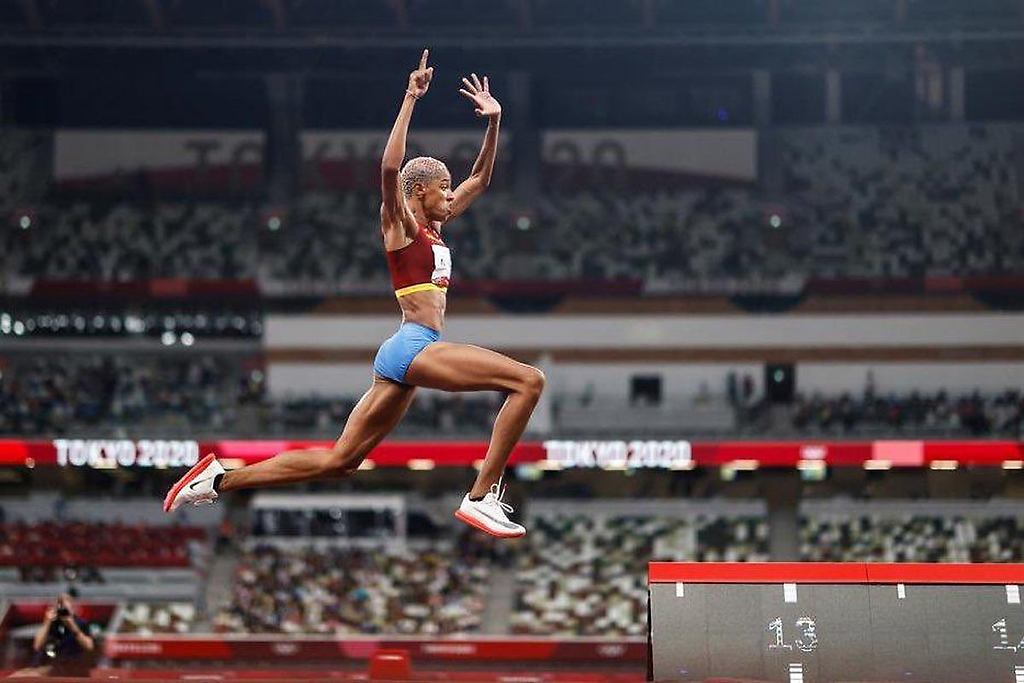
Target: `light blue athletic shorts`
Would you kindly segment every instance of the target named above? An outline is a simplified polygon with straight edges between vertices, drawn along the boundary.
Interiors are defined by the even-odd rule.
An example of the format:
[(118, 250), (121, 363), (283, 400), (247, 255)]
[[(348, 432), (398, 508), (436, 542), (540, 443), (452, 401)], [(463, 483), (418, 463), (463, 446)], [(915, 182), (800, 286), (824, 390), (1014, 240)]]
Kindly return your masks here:
[(405, 375), (413, 359), (428, 345), (440, 340), (440, 332), (414, 322), (406, 322), (401, 325), (397, 332), (385, 341), (379, 348), (374, 361), (373, 370), (376, 375), (404, 384)]

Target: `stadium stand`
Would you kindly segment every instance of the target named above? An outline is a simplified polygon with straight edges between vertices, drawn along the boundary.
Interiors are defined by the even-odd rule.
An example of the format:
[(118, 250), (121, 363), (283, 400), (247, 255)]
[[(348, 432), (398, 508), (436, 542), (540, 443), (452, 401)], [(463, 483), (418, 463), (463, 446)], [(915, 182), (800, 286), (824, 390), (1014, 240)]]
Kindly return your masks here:
[(190, 542), (204, 540), (206, 531), (195, 527), (155, 527), (117, 523), (87, 522), (42, 522), (32, 523), (14, 522), (0, 525), (0, 565), (18, 567), (29, 572), (36, 568), (89, 567), (188, 567), (191, 563)]
[(1019, 271), (1024, 264), (1018, 209), (1019, 205), (1014, 136), (1020, 127), (991, 124), (983, 126), (944, 125), (913, 127), (839, 127), (795, 130), (783, 136), (785, 165), (800, 243), (807, 245), (805, 268), (816, 275), (832, 277), (901, 277), (925, 275), (940, 276)]
[[(767, 203), (750, 188), (722, 185), (704, 188), (633, 192), (581, 190), (542, 194), (533, 205), (533, 220), (526, 232), (512, 228), (519, 206), (510, 194), (495, 191), (470, 209), (447, 238), (459, 260), (458, 277), (465, 279), (639, 279), (653, 292), (728, 279), (752, 284), (768, 279), (823, 277), (901, 277), (1004, 273), (1024, 268), (1024, 240), (1020, 238), (1015, 153), (1020, 126), (1007, 124), (947, 125), (906, 128), (866, 127), (791, 128), (780, 133), (786, 192)], [(5, 246), (8, 272), (27, 278), (126, 280), (163, 277), (258, 278), (271, 292), (387, 292), (388, 277), (377, 230), (379, 196), (355, 192), (342, 194), (307, 193), (296, 200), (276, 230), (271, 230), (253, 205), (230, 203), (159, 203), (153, 206), (123, 201), (101, 206), (76, 203), (42, 206), (32, 230), (9, 231)]]
[(1018, 505), (999, 510), (997, 506), (963, 501), (946, 503), (897, 501), (875, 502), (868, 505), (830, 501), (803, 507), (800, 530), (801, 558), (807, 561), (874, 562), (1020, 562), (1024, 557), (1024, 516)]
[(628, 505), (583, 503), (547, 509), (542, 501), (531, 507), (531, 528), (519, 555), (516, 572), (517, 592), (511, 624), (512, 633), (539, 635), (643, 635), (647, 596), (646, 567), (647, 560), (754, 561), (767, 559), (767, 528), (762, 518), (750, 514), (743, 516), (720, 516), (711, 510), (685, 517), (665, 505), (660, 514), (652, 509), (645, 512), (643, 503), (635, 501)]
[(917, 392), (896, 396), (853, 396), (849, 394), (827, 397), (819, 395), (808, 397), (798, 395), (790, 410), (793, 429), (800, 434), (818, 434), (841, 433), (864, 435), (902, 434), (908, 433), (936, 436), (986, 436), (993, 435), (1016, 436), (1021, 433), (1024, 410), (1024, 398), (1019, 390), (1009, 390), (985, 396), (979, 392), (958, 396), (943, 392), (928, 394)]
[(437, 543), (429, 549), (387, 547), (374, 549), (336, 548), (288, 550), (268, 545), (257, 546), (242, 554), (231, 603), (217, 613), (213, 621), (215, 628), (223, 632), (248, 633), (296, 633), (353, 634), (390, 633), (427, 635), (469, 632), (479, 629), (490, 568), (486, 560), (472, 562), (451, 543)]
[(245, 401), (246, 372), (231, 364), (227, 357), (210, 355), (174, 358), (103, 355), (86, 353), (56, 356), (7, 356), (8, 363), (0, 375), (0, 431), (13, 434), (63, 434), (70, 430), (94, 428), (104, 430), (114, 423), (159, 424), (162, 429), (225, 428), (231, 423), (238, 404)]
[(174, 634), (188, 633), (196, 620), (196, 609), (194, 604), (183, 602), (158, 603), (154, 602), (136, 602), (125, 605), (121, 613), (121, 620), (117, 629), (117, 633), (141, 635)]
[[(16, 436), (109, 434), (112, 427), (128, 422), (162, 435), (226, 434), (240, 436), (264, 434), (334, 438), (360, 396), (289, 393), (271, 396), (267, 391), (265, 373), (259, 362), (236, 354), (198, 353), (167, 357), (143, 354), (119, 355), (82, 353), (54, 355), (11, 354), (0, 368), (0, 430)], [(1024, 393), (1010, 386), (1005, 391), (965, 393), (907, 391), (897, 394), (797, 394), (793, 403), (779, 411), (753, 400), (730, 399), (702, 390), (692, 397), (668, 397), (656, 404), (597, 395), (553, 392), (553, 424), (557, 434), (671, 435), (685, 429), (689, 433), (709, 434), (822, 435), (1018, 436), (1024, 428)], [(455, 395), (424, 391), (418, 394), (396, 432), (397, 436), (487, 436), (503, 399), (498, 393)]]

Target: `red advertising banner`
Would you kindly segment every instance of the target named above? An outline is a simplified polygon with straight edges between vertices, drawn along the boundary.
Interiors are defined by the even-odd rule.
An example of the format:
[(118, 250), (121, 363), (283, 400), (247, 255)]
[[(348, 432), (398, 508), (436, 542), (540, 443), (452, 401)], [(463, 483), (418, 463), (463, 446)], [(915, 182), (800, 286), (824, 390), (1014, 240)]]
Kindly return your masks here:
[(349, 639), (252, 636), (158, 636), (154, 637), (111, 635), (105, 640), (105, 654), (113, 660), (170, 660), (211, 661), (256, 660), (260, 661), (367, 660), (380, 650), (401, 649), (408, 651), (413, 661), (434, 661), (583, 662), (607, 661), (619, 663), (624, 661), (637, 662), (646, 660), (646, 642), (642, 639), (619, 639), (585, 638), (562, 640), (509, 637), (499, 638), (475, 637), (429, 640), (414, 638), (355, 638)]
[[(972, 466), (1024, 469), (1024, 442), (987, 440), (932, 441), (914, 440), (838, 441), (744, 441), (692, 442), (680, 440), (551, 440), (522, 442), (516, 446), (510, 461), (512, 465), (533, 465), (542, 469), (602, 469), (606, 470), (655, 469), (687, 470), (697, 467), (719, 467), (745, 471), (760, 468), (780, 468), (861, 467), (878, 470), (921, 467), (944, 469)], [(194, 465), (202, 454), (213, 453), (233, 467), (263, 460), (285, 450), (309, 447), (330, 447), (331, 442), (300, 440), (232, 440), (204, 441), (153, 439), (62, 439), (47, 440), (0, 439), (0, 466), (33, 467), (41, 466), (84, 467), (96, 469), (138, 468), (173, 469)], [(366, 467), (406, 467), (423, 471), (439, 467), (471, 467), (485, 456), (486, 441), (392, 441), (381, 444), (370, 453)]]
[[(254, 683), (305, 681), (328, 681), (332, 683), (367, 683), (366, 671), (347, 671), (327, 669), (252, 669), (224, 668), (219, 666), (214, 669), (164, 669), (114, 668), (92, 669), (92, 678), (106, 680), (185, 681), (250, 681)], [(443, 683), (643, 683), (647, 679), (642, 672), (625, 673), (585, 671), (561, 668), (550, 671), (524, 671), (509, 662), (503, 669), (445, 670), (415, 670), (415, 680), (421, 683), (436, 682)], [(59, 679), (68, 683), (76, 683), (79, 679)], [(0, 670), (0, 677), (13, 672)]]

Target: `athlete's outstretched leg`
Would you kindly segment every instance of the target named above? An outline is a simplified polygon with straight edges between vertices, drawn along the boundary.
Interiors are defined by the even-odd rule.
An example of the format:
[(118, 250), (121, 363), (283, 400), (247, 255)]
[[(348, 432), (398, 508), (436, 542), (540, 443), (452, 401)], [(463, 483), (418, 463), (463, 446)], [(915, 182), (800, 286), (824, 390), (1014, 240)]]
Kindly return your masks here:
[(169, 492), (164, 504), (165, 511), (170, 511), (185, 503), (198, 504), (216, 499), (211, 479), (222, 473), (217, 492), (248, 488), (268, 487), (318, 479), (350, 476), (356, 471), (365, 457), (400, 421), (410, 404), (415, 392), (414, 387), (375, 378), (373, 385), (363, 396), (350, 414), (343, 431), (332, 448), (316, 448), (285, 451), (265, 461), (227, 472), (210, 455), (185, 475)]
[(309, 449), (286, 451), (262, 462), (226, 473), (219, 487), (222, 492), (235, 489), (274, 486), (331, 477), (343, 477), (353, 474), (365, 457), (401, 420), (413, 398), (415, 388), (384, 380), (376, 380), (356, 405), (350, 414), (343, 431), (332, 448)]
[(470, 498), (478, 498), (485, 495), (501, 476), (512, 449), (522, 435), (544, 387), (545, 378), (540, 370), (493, 351), (476, 346), (455, 343), (437, 342), (427, 346), (414, 358), (405, 376), (405, 382), (418, 386), (455, 392), (491, 390), (508, 392), (508, 396), (497, 416), (483, 465), (470, 492)]

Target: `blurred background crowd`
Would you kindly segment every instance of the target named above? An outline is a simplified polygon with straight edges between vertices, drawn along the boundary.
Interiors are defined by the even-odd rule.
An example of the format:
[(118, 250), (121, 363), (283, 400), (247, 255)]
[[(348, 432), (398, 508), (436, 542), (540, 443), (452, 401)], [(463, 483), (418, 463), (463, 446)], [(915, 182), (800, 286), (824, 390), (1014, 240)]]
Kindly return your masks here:
[[(71, 587), (107, 634), (143, 638), (207, 633), (237, 644), (249, 635), (328, 638), (489, 634), (638, 642), (647, 634), (647, 561), (1022, 562), (1024, 511), (1024, 8), (1018, 0), (621, 0), (492, 0), (485, 11), (472, 0), (121, 0), (0, 2), (0, 472), (0, 671), (26, 664), (45, 601)], [(479, 150), (484, 127), (457, 92), (462, 74), (486, 74), (503, 109), (497, 165), (488, 191), (442, 233), (455, 261), (445, 339), (480, 344), (542, 368), (548, 384), (523, 440), (530, 454), (505, 472), (514, 516), (530, 529), (526, 538), (499, 544), (455, 524), (450, 516), (477, 467), (503, 395), (420, 391), (393, 437), (350, 479), (225, 498), (218, 506), (164, 515), (158, 502), (192, 459), (214, 448), (231, 468), (304, 440), (333, 441), (370, 381), (372, 355), (399, 322), (379, 232), (379, 158), (415, 58), (425, 46), (437, 71), (429, 94), (416, 104), (407, 156), (430, 154), (446, 160), (456, 184), (466, 177)], [(569, 452), (672, 447), (685, 458), (642, 465), (555, 460), (560, 443)], [(151, 461), (147, 449), (166, 446), (175, 456)], [(771, 448), (790, 448), (797, 456), (771, 460)]]

